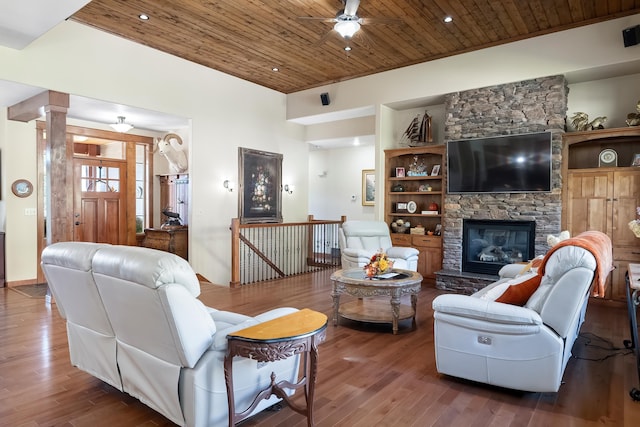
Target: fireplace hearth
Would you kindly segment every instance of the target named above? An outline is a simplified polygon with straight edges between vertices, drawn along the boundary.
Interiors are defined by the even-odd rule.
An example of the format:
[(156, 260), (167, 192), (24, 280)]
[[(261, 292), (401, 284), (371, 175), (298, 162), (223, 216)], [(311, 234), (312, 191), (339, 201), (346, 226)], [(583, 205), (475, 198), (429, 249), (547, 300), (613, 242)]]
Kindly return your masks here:
[(492, 275), (497, 275), (501, 267), (507, 264), (528, 261), (534, 257), (535, 245), (535, 221), (493, 220), (483, 220), (463, 219), (462, 253), (462, 272)]

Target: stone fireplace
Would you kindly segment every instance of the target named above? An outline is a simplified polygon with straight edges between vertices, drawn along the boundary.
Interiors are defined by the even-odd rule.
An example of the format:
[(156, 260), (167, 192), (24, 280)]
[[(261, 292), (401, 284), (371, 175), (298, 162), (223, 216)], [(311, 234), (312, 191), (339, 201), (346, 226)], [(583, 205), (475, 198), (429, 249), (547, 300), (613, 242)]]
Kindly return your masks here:
[(567, 107), (568, 86), (564, 76), (547, 77), (448, 94), (445, 100), (445, 141), (453, 140), (547, 131), (552, 133), (552, 191), (548, 193), (502, 193), (446, 194), (444, 198), (443, 233), (443, 269), (436, 273), (436, 288), (468, 294), (484, 287), (497, 279), (496, 272), (470, 273), (463, 270), (463, 224), (465, 219), (504, 221), (527, 221), (535, 224), (533, 253), (522, 256), (529, 259), (547, 252), (546, 235), (560, 233), (562, 208), (561, 193), (562, 186), (561, 169), (562, 136), (564, 132)]
[(534, 257), (535, 221), (487, 220), (464, 219), (463, 224), (462, 251), (462, 272), (471, 273), (497, 275), (501, 267), (507, 264), (528, 261)]

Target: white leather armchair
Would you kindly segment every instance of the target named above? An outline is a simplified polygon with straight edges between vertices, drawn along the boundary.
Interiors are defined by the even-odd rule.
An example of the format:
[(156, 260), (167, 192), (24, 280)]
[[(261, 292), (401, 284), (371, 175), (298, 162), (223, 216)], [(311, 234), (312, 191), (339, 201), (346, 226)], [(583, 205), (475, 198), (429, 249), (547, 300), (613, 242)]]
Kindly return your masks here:
[[(197, 297), (200, 293), (199, 281), (187, 261), (173, 254), (146, 248), (73, 242), (61, 242), (49, 246), (42, 252), (42, 267), (61, 315), (67, 319), (67, 330), (72, 364), (131, 395), (179, 425), (194, 426), (227, 426), (228, 408), (223, 362), (227, 346), (226, 334), (297, 311), (293, 308), (278, 308), (254, 317), (218, 310), (205, 306)], [(262, 364), (248, 358), (234, 357), (234, 394), (237, 413), (247, 409), (257, 393), (270, 385), (273, 371), (277, 381), (298, 381), (299, 357), (294, 356), (283, 360)], [(279, 401), (275, 395), (257, 405), (254, 414)]]
[(560, 386), (563, 374), (571, 354), (571, 350), (585, 316), (591, 286), (597, 266), (596, 258), (587, 250), (577, 246), (565, 246), (550, 254), (539, 286), (523, 307), (494, 301), (509, 284), (510, 279), (506, 277), (470, 296), (453, 294), (440, 295), (433, 300), (436, 367), (440, 373), (489, 384), (519, 390), (537, 392), (557, 392)]
[(380, 250), (383, 250), (394, 263), (394, 268), (417, 271), (418, 256), (419, 250), (409, 247), (394, 247), (392, 244), (388, 225), (384, 222), (380, 221), (345, 221), (339, 230), (339, 244), (341, 252), (341, 260), (343, 269), (363, 267), (368, 263), (373, 255)]

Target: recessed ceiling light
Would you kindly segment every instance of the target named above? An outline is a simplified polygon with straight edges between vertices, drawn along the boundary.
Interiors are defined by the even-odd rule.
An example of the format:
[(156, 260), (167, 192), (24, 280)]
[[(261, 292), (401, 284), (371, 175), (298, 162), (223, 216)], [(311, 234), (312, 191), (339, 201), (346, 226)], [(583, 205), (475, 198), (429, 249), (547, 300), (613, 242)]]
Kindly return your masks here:
[(453, 18), (451, 16), (446, 16), (443, 20), (445, 23), (449, 23), (453, 21)]
[(138, 16), (140, 20), (146, 21), (150, 19), (149, 15), (145, 14), (141, 14)]
[(347, 52), (352, 50), (353, 49), (349, 46), (347, 46), (343, 49), (346, 51), (347, 51)]
[(273, 67), (272, 70), (274, 72), (278, 72), (279, 70), (279, 68), (277, 67)]

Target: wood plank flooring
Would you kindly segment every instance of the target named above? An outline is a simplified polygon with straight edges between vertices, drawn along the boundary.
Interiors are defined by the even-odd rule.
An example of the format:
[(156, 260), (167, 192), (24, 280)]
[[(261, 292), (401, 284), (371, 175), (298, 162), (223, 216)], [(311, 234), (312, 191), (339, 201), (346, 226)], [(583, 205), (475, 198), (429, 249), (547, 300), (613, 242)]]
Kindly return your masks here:
[[(399, 335), (391, 335), (391, 325), (371, 325), (342, 321), (338, 327), (329, 324), (326, 342), (320, 346), (319, 369), (315, 403), (316, 426), (403, 426), (621, 426), (636, 427), (640, 425), (640, 402), (633, 402), (628, 395), (630, 388), (638, 385), (633, 355), (624, 349), (608, 350), (610, 345), (622, 348), (622, 340), (630, 337), (625, 305), (597, 300), (591, 300), (582, 334), (576, 344), (559, 393), (524, 393), (490, 387), (440, 375), (435, 370), (431, 300), (440, 292), (426, 285), (419, 295), (417, 329), (411, 330), (411, 321), (402, 321)], [(146, 406), (70, 365), (64, 324), (55, 307), (47, 306), (42, 299), (29, 298), (4, 287), (0, 292), (0, 426), (168, 426), (173, 424)], [(330, 270), (236, 289), (203, 283), (201, 299), (207, 306), (253, 315), (281, 306), (308, 307), (332, 316)], [(241, 426), (287, 427), (307, 426), (305, 418), (286, 407), (278, 411), (264, 412), (244, 422)]]

